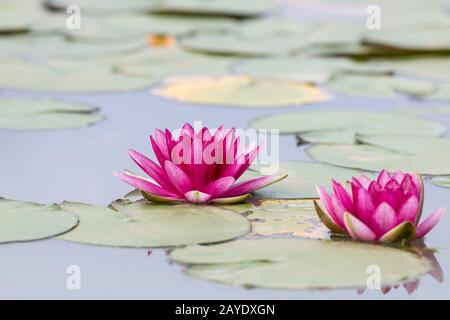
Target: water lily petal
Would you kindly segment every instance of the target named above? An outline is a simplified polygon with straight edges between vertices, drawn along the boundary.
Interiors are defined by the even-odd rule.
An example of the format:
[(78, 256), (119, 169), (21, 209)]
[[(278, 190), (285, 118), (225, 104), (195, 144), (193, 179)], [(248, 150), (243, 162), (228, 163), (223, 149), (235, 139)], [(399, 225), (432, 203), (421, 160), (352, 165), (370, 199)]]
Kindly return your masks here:
[(352, 200), (347, 191), (341, 184), (337, 182), (333, 179), (332, 181), (333, 191), (338, 200), (340, 201), (346, 210), (347, 211), (353, 214), (355, 210), (354, 209), (354, 205)]
[(328, 211), (321, 206), (317, 200), (314, 200), (314, 204), (315, 206), (316, 212), (319, 218), (324, 224), (332, 233), (341, 234), (346, 234), (347, 232), (340, 226), (338, 224)]
[(165, 190), (159, 186), (151, 182), (143, 177), (141, 177), (127, 173), (115, 173), (114, 171), (113, 175), (114, 175), (123, 181), (136, 188), (146, 192), (152, 193), (159, 196), (165, 196), (172, 197), (177, 195), (175, 195), (170, 193)]
[(404, 173), (400, 171), (396, 171), (392, 176), (393, 179), (399, 184), (401, 184), (405, 176), (405, 174)]
[[(324, 187), (320, 186), (316, 186), (316, 191), (320, 198), (321, 202), (324, 206), (325, 210), (323, 210), (326, 216), (335, 224), (343, 228), (344, 226), (340, 220), (337, 217), (334, 211), (334, 209), (331, 196), (328, 194)], [(317, 212), (317, 207), (316, 210)]]
[(249, 193), (252, 193), (257, 190), (263, 188), (281, 180), (285, 179), (288, 175), (279, 175), (281, 176), (274, 175), (269, 176), (265, 176), (253, 179), (239, 183), (233, 186), (229, 191), (224, 194), (225, 197), (231, 197)]
[(211, 182), (204, 188), (204, 192), (208, 193), (209, 194), (214, 198), (221, 196), (223, 194), (230, 189), (230, 187), (234, 184), (235, 180), (233, 177), (224, 177), (217, 180)]
[(399, 242), (403, 240), (407, 240), (407, 241), (415, 239), (414, 238), (416, 233), (416, 229), (414, 225), (410, 222), (409, 221), (405, 221), (388, 231), (383, 235), (381, 236), (379, 240), (380, 242), (389, 243)]
[(375, 212), (375, 206), (372, 200), (371, 196), (368, 191), (367, 191), (363, 188), (356, 190), (356, 194), (354, 197), (355, 206), (356, 210), (356, 217), (362, 221), (367, 224), (369, 224), (371, 220), (371, 218)]
[(180, 193), (184, 194), (189, 191), (192, 190), (193, 186), (191, 178), (182, 170), (176, 165), (173, 163), (169, 161), (165, 161), (164, 166), (164, 167), (166, 174), (169, 178), (172, 183), (172, 184)]
[(238, 196), (234, 197), (218, 198), (211, 199), (210, 201), (211, 203), (220, 204), (234, 204), (244, 202), (252, 198), (252, 194), (245, 194), (243, 195)]
[(346, 229), (350, 236), (355, 240), (371, 241), (376, 240), (376, 236), (374, 232), (366, 225), (357, 218), (348, 213), (344, 213), (344, 221)]
[(211, 198), (211, 195), (199, 191), (193, 190), (195, 191), (190, 191), (185, 193), (185, 197), (189, 202), (194, 203), (204, 203), (208, 202)]
[(384, 188), (386, 184), (390, 182), (392, 179), (388, 171), (383, 169), (379, 175), (377, 179), (377, 181), (380, 185), (383, 189)]
[(416, 217), (418, 213), (419, 205), (419, 201), (415, 195), (412, 195), (405, 201), (399, 209), (398, 212), (398, 217), (399, 221), (408, 221), (412, 223), (415, 223)]
[(429, 216), (422, 222), (417, 226), (416, 233), (416, 238), (419, 238), (418, 239), (423, 237), (441, 220), (447, 210), (444, 208), (438, 208), (434, 213)]
[(372, 228), (377, 233), (381, 235), (385, 233), (390, 230), (397, 225), (397, 218), (396, 213), (392, 207), (386, 202), (382, 202), (376, 209), (373, 217), (374, 225)]
[(362, 174), (359, 178), (355, 178), (364, 189), (368, 190), (369, 184), (370, 186), (371, 181), (367, 176), (363, 175)]

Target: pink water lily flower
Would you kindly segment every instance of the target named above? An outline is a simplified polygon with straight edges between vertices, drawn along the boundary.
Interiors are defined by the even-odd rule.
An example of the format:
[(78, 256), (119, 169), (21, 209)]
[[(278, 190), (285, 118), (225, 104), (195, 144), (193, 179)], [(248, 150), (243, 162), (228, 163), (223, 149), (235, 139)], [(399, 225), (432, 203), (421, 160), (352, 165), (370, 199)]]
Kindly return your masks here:
[(329, 195), (324, 187), (317, 187), (317, 191), (321, 201), (315, 201), (316, 209), (318, 215), (322, 221), (333, 233), (350, 235), (354, 240), (389, 242), (418, 239), (424, 237), (440, 220), (445, 213), (446, 209), (440, 208), (420, 223), (424, 197), (424, 188), (420, 174), (405, 174), (399, 171), (395, 172), (392, 176), (384, 169), (374, 181), (363, 175), (358, 178), (353, 177), (348, 190), (338, 182), (332, 180), (333, 193)]
[(253, 192), (285, 178), (287, 176), (264, 176), (241, 182), (237, 181), (257, 157), (259, 147), (249, 147), (244, 150), (239, 149), (240, 138), (235, 135), (235, 129), (226, 130), (223, 126), (219, 127), (213, 135), (206, 126), (197, 132), (190, 124), (186, 123), (181, 130), (180, 136), (176, 140), (168, 129), (164, 131), (157, 129), (154, 137), (150, 135), (151, 144), (158, 163), (153, 161), (135, 150), (129, 150), (129, 154), (134, 161), (149, 177), (143, 177), (127, 171), (113, 174), (125, 182), (140, 190), (147, 199), (154, 202), (167, 202), (215, 203), (226, 204), (242, 202), (251, 198)]

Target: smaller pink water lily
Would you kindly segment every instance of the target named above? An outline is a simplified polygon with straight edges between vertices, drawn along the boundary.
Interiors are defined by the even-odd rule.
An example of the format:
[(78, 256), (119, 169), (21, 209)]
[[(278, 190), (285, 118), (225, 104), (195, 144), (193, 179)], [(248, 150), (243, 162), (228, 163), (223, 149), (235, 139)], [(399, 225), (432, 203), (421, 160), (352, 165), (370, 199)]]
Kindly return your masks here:
[(363, 175), (358, 178), (353, 177), (348, 190), (338, 182), (332, 179), (332, 195), (328, 194), (324, 187), (316, 187), (321, 203), (315, 201), (316, 210), (319, 217), (332, 233), (350, 235), (354, 240), (389, 242), (418, 239), (423, 237), (440, 221), (446, 210), (445, 208), (439, 208), (419, 224), (423, 207), (424, 195), (424, 189), (422, 179), (419, 174), (407, 174), (398, 171), (391, 175), (384, 169), (374, 181)]
[(263, 176), (240, 182), (236, 182), (246, 171), (256, 158), (260, 147), (248, 147), (243, 150), (239, 149), (240, 137), (235, 135), (235, 128), (227, 130), (223, 126), (219, 127), (213, 135), (206, 126), (197, 132), (190, 124), (186, 123), (181, 130), (180, 136), (176, 140), (168, 129), (164, 131), (157, 129), (154, 137), (150, 135), (151, 144), (158, 163), (153, 161), (135, 150), (129, 150), (129, 154), (134, 161), (149, 177), (143, 177), (128, 171), (113, 174), (123, 181), (140, 190), (147, 199), (154, 202), (166, 202), (217, 203), (226, 204), (242, 202), (251, 198), (253, 192), (285, 178), (288, 175), (276, 176), (277, 175)]

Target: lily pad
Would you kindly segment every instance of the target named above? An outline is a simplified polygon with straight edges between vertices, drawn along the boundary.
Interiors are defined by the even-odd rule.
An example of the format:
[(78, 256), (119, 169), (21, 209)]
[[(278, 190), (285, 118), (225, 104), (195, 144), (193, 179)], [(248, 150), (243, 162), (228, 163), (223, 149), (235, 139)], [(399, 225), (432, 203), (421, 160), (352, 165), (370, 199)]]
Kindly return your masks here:
[(162, 0), (154, 3), (152, 10), (154, 12), (177, 14), (199, 14), (217, 16), (228, 16), (242, 18), (261, 15), (278, 7), (278, 3), (273, 0), (248, 0), (244, 1), (238, 0), (169, 0)]
[(63, 240), (96, 245), (124, 247), (161, 247), (176, 246), (199, 243), (210, 243), (228, 240), (241, 236), (249, 231), (249, 222), (242, 216), (232, 211), (212, 206), (180, 205), (157, 205), (145, 202), (116, 201), (108, 208), (79, 203), (71, 203), (67, 202), (60, 204), (62, 208), (77, 215), (80, 220), (80, 226), (74, 230), (60, 237)]
[(441, 176), (437, 177), (433, 177), (431, 180), (431, 181), (433, 184), (441, 187), (450, 188), (450, 176)]
[(125, 1), (121, 0), (110, 0), (106, 1), (102, 0), (45, 0), (45, 5), (52, 10), (61, 11), (66, 12), (68, 6), (73, 5), (79, 6), (87, 15), (103, 15), (120, 14), (124, 15), (136, 13), (149, 12), (156, 1), (150, 0), (129, 0)]
[(153, 84), (159, 80), (150, 77), (142, 78), (115, 73), (109, 65), (99, 63), (95, 61), (51, 61), (47, 64), (15, 60), (8, 63), (0, 63), (0, 72), (2, 76), (0, 79), (0, 86), (3, 86), (17, 89), (37, 91), (73, 93), (106, 93), (120, 91), (131, 91), (150, 87)]
[(386, 136), (360, 136), (359, 139), (362, 144), (352, 145), (324, 145), (320, 144), (309, 147), (306, 151), (312, 158), (320, 162), (345, 167), (373, 171), (378, 171), (385, 169), (392, 171), (398, 170), (416, 172), (428, 175), (443, 175), (450, 174), (450, 140), (445, 139), (412, 137)]
[[(360, 175), (362, 171), (335, 167), (318, 163), (306, 162), (279, 162), (279, 167), (278, 171), (283, 174), (288, 174), (287, 178), (280, 182), (267, 187), (258, 191), (255, 196), (259, 199), (310, 199), (318, 197), (315, 188), (317, 185), (328, 186), (331, 184), (331, 179), (335, 179), (339, 181), (344, 181), (351, 180), (352, 177)], [(259, 176), (265, 172), (256, 170), (254, 171), (248, 171), (243, 175), (243, 179)]]
[(446, 126), (437, 122), (423, 119), (400, 112), (376, 112), (354, 111), (343, 111), (326, 111), (294, 112), (272, 115), (255, 119), (250, 123), (251, 127), (258, 129), (278, 129), (283, 134), (299, 134), (302, 140), (314, 143), (326, 143), (333, 144), (340, 143), (348, 144), (355, 143), (357, 135), (393, 135), (406, 136), (437, 137), (443, 135), (447, 130)]
[(217, 77), (193, 77), (169, 80), (161, 87), (153, 90), (153, 93), (163, 97), (190, 103), (235, 107), (266, 108), (299, 105), (324, 101), (328, 98), (321, 90), (313, 86), (301, 83), (276, 81), (264, 79), (252, 78), (245, 76), (228, 75)]
[(322, 83), (327, 81), (336, 73), (351, 73), (374, 74), (384, 74), (390, 71), (378, 67), (365, 66), (365, 64), (353, 62), (351, 60), (340, 58), (315, 58), (304, 57), (262, 58), (245, 60), (237, 64), (233, 69), (234, 72), (256, 77), (263, 77), (273, 79), (289, 80), (313, 83)]
[(196, 54), (173, 48), (159, 48), (161, 49), (146, 50), (146, 54), (142, 53), (137, 57), (124, 57), (115, 64), (114, 70), (119, 73), (129, 75), (145, 77), (162, 78), (169, 76), (196, 75), (219, 75), (227, 72), (234, 60), (226, 57), (219, 57)]
[(252, 209), (250, 214), (246, 215), (252, 226), (252, 234), (263, 236), (289, 236), (320, 239), (325, 239), (329, 237), (328, 229), (325, 227), (317, 216), (312, 200), (289, 200), (268, 199), (259, 201), (258, 205)]
[(263, 239), (259, 240), (242, 240), (209, 246), (193, 246), (173, 251), (170, 256), (173, 261), (189, 265), (186, 272), (190, 275), (206, 280), (249, 287), (283, 288), (290, 289), (322, 289), (353, 288), (366, 287), (369, 267), (374, 265), (379, 267), (381, 271), (380, 280), (382, 286), (397, 284), (404, 281), (409, 281), (417, 278), (431, 269), (431, 265), (428, 260), (412, 253), (388, 247), (351, 242), (283, 239)]
[(57, 205), (45, 205), (28, 202), (17, 201), (0, 198), (0, 243), (19, 242), (37, 240), (48, 238), (67, 232), (76, 226), (78, 222), (77, 217), (63, 210)]
[(428, 81), (394, 77), (390, 76), (364, 75), (348, 74), (337, 74), (330, 80), (329, 85), (330, 89), (335, 92), (351, 95), (374, 97), (393, 97), (399, 93), (411, 96), (420, 97), (427, 96), (433, 94), (437, 89), (435, 85)]
[(86, 104), (53, 99), (37, 98), (0, 98), (0, 129), (30, 130), (35, 129), (49, 129), (78, 128), (93, 124), (100, 121), (104, 118), (97, 113), (98, 109)]

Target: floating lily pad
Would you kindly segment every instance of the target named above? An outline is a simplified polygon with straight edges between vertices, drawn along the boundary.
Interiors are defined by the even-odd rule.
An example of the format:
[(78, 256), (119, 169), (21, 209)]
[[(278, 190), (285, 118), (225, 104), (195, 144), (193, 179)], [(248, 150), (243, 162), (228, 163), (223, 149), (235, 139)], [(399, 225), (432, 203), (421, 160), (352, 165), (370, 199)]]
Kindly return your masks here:
[(232, 211), (212, 206), (178, 205), (171, 206), (167, 205), (158, 205), (142, 202), (119, 201), (112, 203), (112, 207), (107, 208), (78, 203), (61, 203), (62, 208), (77, 215), (81, 221), (78, 228), (60, 237), (64, 240), (89, 244), (98, 245), (124, 247), (160, 247), (175, 246), (199, 243), (210, 243), (223, 241), (239, 237), (249, 231), (249, 222), (242, 216)]
[(450, 140), (444, 139), (430, 138), (389, 136), (360, 136), (359, 139), (362, 144), (352, 145), (316, 145), (309, 147), (306, 151), (312, 158), (320, 162), (350, 168), (356, 168), (364, 170), (377, 171), (384, 169), (391, 171), (400, 170), (405, 171), (416, 172), (429, 175), (443, 175), (450, 174)]
[(227, 1), (219, 0), (164, 0), (155, 2), (152, 11), (155, 12), (177, 14), (198, 14), (218, 16), (244, 17), (248, 17), (260, 15), (278, 7), (278, 3), (273, 0), (248, 0), (244, 1), (238, 0), (225, 0)]
[[(318, 198), (315, 188), (318, 185), (327, 186), (331, 185), (331, 179), (335, 179), (338, 181), (348, 181), (354, 176), (359, 176), (361, 171), (342, 168), (338, 168), (331, 166), (317, 163), (307, 162), (279, 162), (279, 172), (288, 175), (286, 179), (258, 191), (255, 196), (259, 199), (303, 199)], [(259, 171), (248, 171), (244, 174), (242, 179), (259, 176), (264, 173), (264, 170)]]
[(68, 6), (73, 5), (78, 5), (87, 15), (101, 15), (120, 14), (124, 15), (136, 13), (149, 12), (156, 1), (150, 0), (129, 0), (125, 1), (121, 0), (110, 0), (106, 1), (102, 0), (45, 0), (45, 4), (49, 9), (66, 12)]
[(286, 55), (292, 53), (297, 49), (304, 45), (303, 40), (307, 34), (313, 30), (315, 25), (310, 23), (301, 23), (295, 20), (283, 18), (271, 18), (269, 19), (260, 19), (235, 25), (234, 27), (222, 32), (200, 32), (189, 37), (186, 37), (180, 40), (180, 46), (186, 49), (203, 52), (224, 55), (247, 56), (257, 56)]
[(129, 75), (145, 77), (161, 78), (169, 76), (194, 75), (218, 75), (226, 73), (234, 60), (226, 57), (217, 57), (191, 53), (174, 48), (159, 48), (161, 49), (146, 50), (146, 54), (141, 53), (139, 57), (123, 57), (119, 62), (115, 64), (114, 70), (119, 73)]
[(351, 60), (340, 58), (314, 58), (306, 57), (292, 57), (257, 59), (244, 60), (236, 65), (232, 70), (238, 73), (256, 77), (262, 77), (274, 79), (289, 80), (313, 83), (322, 83), (328, 81), (334, 73), (340, 73), (384, 74), (390, 72), (380, 67), (365, 66), (365, 64), (352, 62)]
[(328, 229), (325, 227), (317, 216), (312, 200), (289, 200), (269, 199), (267, 200), (261, 200), (251, 211), (247, 216), (252, 226), (252, 234), (264, 236), (272, 236), (277, 235), (284, 236), (288, 235), (290, 236), (311, 238), (320, 239), (325, 239), (329, 237)]
[(133, 38), (143, 38), (151, 34), (180, 36), (203, 30), (219, 30), (231, 27), (235, 24), (234, 20), (227, 18), (190, 16), (145, 15), (133, 15), (131, 16), (117, 16), (91, 19), (87, 18), (83, 20), (83, 27), (78, 30), (63, 30), (70, 38), (76, 41), (126, 41)]
[(264, 79), (256, 79), (244, 76), (227, 75), (219, 77), (196, 77), (176, 79), (167, 82), (161, 87), (152, 91), (158, 95), (167, 98), (175, 99), (183, 102), (223, 106), (234, 107), (244, 107), (261, 108), (280, 107), (294, 105), (299, 105), (324, 101), (328, 97), (320, 90), (313, 86), (301, 83), (276, 81)]
[(437, 90), (432, 94), (425, 97), (427, 99), (429, 99), (441, 101), (450, 102), (450, 83), (442, 83), (437, 85)]
[(366, 135), (389, 135), (431, 137), (437, 137), (443, 135), (447, 130), (446, 126), (437, 122), (418, 118), (414, 116), (399, 112), (375, 112), (353, 111), (312, 111), (310, 112), (295, 112), (272, 115), (256, 119), (251, 122), (251, 127), (258, 129), (278, 129), (283, 134), (299, 134), (302, 140), (314, 143), (327, 143), (331, 144), (340, 143), (348, 144), (355, 143), (357, 134)]
[(63, 210), (57, 205), (45, 205), (28, 202), (17, 201), (0, 198), (0, 243), (18, 242), (44, 239), (64, 233), (70, 230), (76, 226), (78, 222), (77, 217)]
[(450, 176), (442, 176), (438, 177), (433, 177), (431, 180), (431, 181), (433, 184), (441, 187), (450, 188)]
[(101, 121), (104, 117), (97, 113), (98, 109), (86, 104), (53, 99), (38, 98), (0, 98), (0, 129), (28, 130), (35, 129), (48, 129), (77, 128), (87, 126)]
[(2, 86), (25, 90), (53, 92), (76, 93), (105, 93), (117, 91), (129, 91), (141, 89), (149, 87), (159, 79), (148, 77), (142, 78), (115, 73), (109, 65), (99, 63), (95, 61), (85, 61), (78, 62), (74, 61), (66, 62), (60, 61), (50, 62), (46, 64), (24, 61), (15, 60), (8, 63), (0, 63), (0, 73), (2, 76), (0, 79), (0, 86)]
[(394, 77), (390, 76), (363, 75), (349, 74), (337, 74), (329, 81), (329, 88), (335, 92), (351, 95), (374, 97), (393, 97), (399, 93), (419, 97), (431, 95), (436, 91), (436, 86), (432, 83), (428, 81)]
[(175, 250), (171, 253), (171, 259), (177, 263), (189, 264), (187, 270), (188, 274), (205, 280), (250, 287), (282, 288), (291, 289), (313, 289), (350, 288), (366, 287), (370, 266), (378, 266), (381, 271), (380, 280), (382, 286), (397, 284), (404, 281), (409, 281), (417, 278), (431, 269), (431, 263), (424, 258), (402, 250), (380, 246), (351, 242), (281, 239), (262, 239), (260, 240), (240, 240), (212, 246), (191, 246), (186, 248)]

